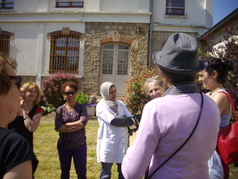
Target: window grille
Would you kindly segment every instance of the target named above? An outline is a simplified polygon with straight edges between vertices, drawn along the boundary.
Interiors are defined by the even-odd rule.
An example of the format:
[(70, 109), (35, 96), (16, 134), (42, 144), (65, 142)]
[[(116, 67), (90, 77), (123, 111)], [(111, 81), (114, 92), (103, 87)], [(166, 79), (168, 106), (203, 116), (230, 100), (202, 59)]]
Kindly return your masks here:
[(8, 58), (10, 55), (10, 37), (11, 33), (5, 31), (1, 31), (0, 34), (0, 56), (5, 57), (3, 58)]
[(56, 35), (51, 37), (51, 45), (50, 64), (50, 73), (56, 73), (63, 72), (70, 73), (74, 73), (78, 74), (79, 53), (79, 37), (72, 35)]
[(56, 7), (59, 8), (74, 8), (83, 7), (84, 4), (84, 0), (56, 0)]
[[(114, 74), (119, 75), (128, 75), (128, 66), (129, 50), (129, 46), (120, 44), (109, 44), (103, 46), (102, 66), (102, 74), (107, 75), (111, 75), (115, 72), (112, 71), (115, 70), (117, 72)], [(115, 65), (115, 69), (114, 70), (114, 65)], [(115, 61), (114, 59), (115, 57)]]
[(184, 0), (166, 0), (166, 15), (184, 15), (185, 5), (183, 4), (185, 4)]
[(103, 54), (102, 70), (102, 74), (112, 74), (113, 72), (113, 53), (114, 55), (113, 51), (105, 50)]
[(13, 9), (14, 7), (14, 0), (0, 0), (0, 9)]
[(118, 54), (118, 58), (117, 71), (117, 75), (129, 75), (127, 74), (128, 72), (128, 64), (129, 50), (129, 46), (123, 45), (119, 45)]

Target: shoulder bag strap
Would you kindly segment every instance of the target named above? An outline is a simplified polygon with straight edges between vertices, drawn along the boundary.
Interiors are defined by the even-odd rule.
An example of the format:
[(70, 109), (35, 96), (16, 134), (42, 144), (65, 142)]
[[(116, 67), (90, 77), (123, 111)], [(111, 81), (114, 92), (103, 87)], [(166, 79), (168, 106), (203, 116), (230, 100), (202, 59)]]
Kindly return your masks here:
[(235, 107), (231, 97), (230, 94), (224, 91), (220, 91), (217, 93), (222, 93), (226, 94), (227, 97), (232, 107), (232, 109), (234, 117), (234, 118), (237, 122), (238, 120)]
[(191, 133), (187, 139), (174, 153), (166, 160), (147, 178), (150, 179), (160, 168), (174, 156), (182, 147), (186, 144), (193, 134), (195, 130), (196, 129), (200, 119), (202, 111), (203, 105), (203, 95), (200, 91), (201, 97), (201, 103), (199, 115), (196, 123)]

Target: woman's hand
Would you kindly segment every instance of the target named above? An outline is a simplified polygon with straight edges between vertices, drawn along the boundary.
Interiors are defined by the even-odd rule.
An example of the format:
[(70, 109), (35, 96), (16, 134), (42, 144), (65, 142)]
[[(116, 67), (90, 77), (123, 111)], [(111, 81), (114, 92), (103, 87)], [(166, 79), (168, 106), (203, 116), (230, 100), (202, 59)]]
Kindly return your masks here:
[(27, 105), (25, 99), (24, 99), (20, 101), (20, 107), (23, 111), (27, 111)]

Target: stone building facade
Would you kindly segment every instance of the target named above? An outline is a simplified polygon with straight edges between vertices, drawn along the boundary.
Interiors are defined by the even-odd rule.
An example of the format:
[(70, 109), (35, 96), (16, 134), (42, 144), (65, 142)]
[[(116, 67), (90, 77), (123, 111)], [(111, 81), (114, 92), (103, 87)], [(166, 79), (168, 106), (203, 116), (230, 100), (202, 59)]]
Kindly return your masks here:
[[(99, 95), (99, 88), (102, 82), (107, 81), (113, 81), (119, 89), (119, 96), (123, 96), (124, 82), (145, 68), (155, 66), (151, 57), (154, 52), (161, 50), (168, 37), (175, 32), (182, 32), (191, 34), (197, 37), (202, 34), (212, 26), (213, 8), (213, 0), (191, 0), (187, 1), (183, 0), (178, 4), (169, 0), (135, 0), (131, 1), (125, 0), (78, 0), (78, 7), (73, 7), (67, 1), (49, 0), (31, 1), (33, 0), (19, 0), (12, 2), (8, 2), (7, 6), (0, 1), (0, 35), (0, 43), (6, 40), (7, 55), (16, 59), (18, 64), (17, 75), (23, 76), (23, 83), (27, 81), (34, 81), (40, 86), (45, 78), (57, 72), (74, 74), (76, 78), (80, 78), (80, 89), (89, 95)], [(73, 53), (62, 48), (59, 41), (72, 38), (79, 40), (74, 48), (78, 47), (77, 54), (73, 57), (77, 57), (77, 61), (72, 58), (69, 61), (63, 52)], [(63, 57), (70, 67), (73, 63), (76, 70), (62, 70), (61, 65), (66, 63), (61, 61)], [(61, 68), (51, 68), (55, 60), (55, 64)], [(113, 65), (113, 73), (108, 67)], [(113, 62), (106, 62), (111, 58)], [(1, 53), (4, 48), (0, 48)], [(113, 47), (115, 49), (106, 49)], [(63, 8), (59, 6), (63, 4)]]
[[(83, 81), (82, 85), (85, 91), (92, 94), (98, 94), (98, 90), (100, 85), (99, 83), (100, 71), (100, 63), (101, 45), (109, 43), (119, 43), (126, 44), (130, 45), (131, 49), (130, 54), (130, 76), (139, 73), (139, 71), (147, 66), (148, 46), (148, 38), (149, 28), (148, 24), (118, 23), (101, 23), (87, 22), (85, 29), (85, 33), (82, 38), (86, 39), (85, 43), (84, 62), (84, 72)], [(140, 31), (137, 29), (140, 28)]]

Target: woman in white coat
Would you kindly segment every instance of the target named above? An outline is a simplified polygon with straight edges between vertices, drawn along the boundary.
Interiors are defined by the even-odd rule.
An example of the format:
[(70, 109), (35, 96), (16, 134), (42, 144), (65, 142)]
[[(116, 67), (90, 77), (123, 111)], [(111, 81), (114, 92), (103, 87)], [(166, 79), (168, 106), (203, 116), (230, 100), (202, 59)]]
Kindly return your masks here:
[(97, 143), (97, 161), (101, 163), (102, 167), (100, 177), (100, 179), (111, 179), (111, 168), (114, 162), (118, 167), (118, 179), (124, 179), (121, 170), (121, 164), (124, 156), (128, 147), (128, 131), (126, 127), (133, 125), (133, 119), (134, 121), (132, 114), (128, 110), (123, 102), (116, 99), (117, 93), (116, 88), (114, 84), (110, 82), (104, 82), (101, 86), (100, 91), (103, 98), (96, 106), (96, 112), (99, 124)]

